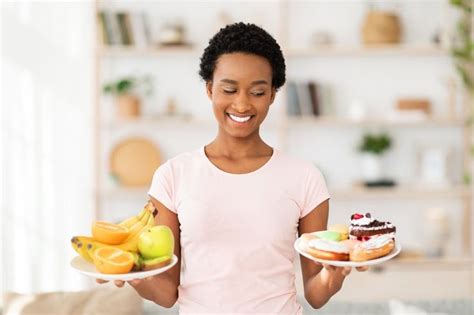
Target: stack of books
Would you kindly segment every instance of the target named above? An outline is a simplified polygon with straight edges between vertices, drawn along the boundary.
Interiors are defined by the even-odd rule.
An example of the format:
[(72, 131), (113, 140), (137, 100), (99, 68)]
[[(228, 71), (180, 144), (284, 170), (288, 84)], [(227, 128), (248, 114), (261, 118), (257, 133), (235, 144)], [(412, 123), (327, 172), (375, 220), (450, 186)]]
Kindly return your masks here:
[(329, 114), (330, 108), (328, 97), (329, 97), (329, 92), (328, 87), (324, 86), (321, 84), (313, 81), (301, 82), (289, 81), (287, 91), (287, 112), (288, 116), (296, 117), (301, 116), (317, 116)]
[(150, 29), (147, 17), (144, 13), (132, 12), (125, 12), (121, 11), (117, 12), (107, 11), (99, 11), (98, 17), (99, 21), (99, 39), (102, 44), (106, 46), (123, 46), (148, 47), (151, 43), (151, 38)]

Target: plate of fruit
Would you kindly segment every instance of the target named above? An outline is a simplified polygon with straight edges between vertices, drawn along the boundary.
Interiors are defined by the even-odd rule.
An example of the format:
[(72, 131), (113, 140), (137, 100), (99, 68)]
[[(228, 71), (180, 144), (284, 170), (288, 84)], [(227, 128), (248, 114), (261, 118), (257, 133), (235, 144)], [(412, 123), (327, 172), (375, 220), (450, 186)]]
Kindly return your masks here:
[(326, 230), (303, 234), (296, 241), (294, 245), (295, 249), (303, 256), (319, 263), (342, 267), (357, 267), (375, 265), (390, 260), (399, 254), (401, 250), (401, 244), (395, 241), (395, 237), (396, 227), (390, 222), (384, 222), (373, 219), (370, 213), (362, 214), (356, 213), (351, 216), (351, 223), (349, 227), (343, 224), (336, 224), (331, 226)]
[(71, 240), (72, 247), (79, 255), (72, 259), (71, 266), (80, 273), (97, 279), (130, 281), (136, 279), (141, 279), (162, 273), (173, 267), (178, 261), (177, 256), (173, 254), (174, 250), (174, 237), (170, 227), (163, 225), (155, 225), (155, 218), (157, 212), (152, 203), (148, 202), (140, 213), (117, 224), (104, 221), (94, 221), (91, 228), (92, 236), (73, 236)]

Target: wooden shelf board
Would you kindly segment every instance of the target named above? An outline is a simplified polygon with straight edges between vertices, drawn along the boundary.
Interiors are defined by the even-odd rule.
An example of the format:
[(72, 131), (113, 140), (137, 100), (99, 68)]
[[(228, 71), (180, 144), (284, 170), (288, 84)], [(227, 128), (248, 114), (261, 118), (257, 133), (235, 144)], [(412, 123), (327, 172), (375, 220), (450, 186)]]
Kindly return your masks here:
[[(217, 123), (215, 119), (180, 117), (142, 117), (131, 119), (117, 120), (105, 121), (102, 123), (102, 127), (111, 129), (116, 128), (130, 127), (137, 128), (144, 126), (148, 128), (171, 128), (178, 127), (180, 128), (185, 127), (208, 128), (217, 128)], [(274, 128), (282, 126), (282, 122), (270, 120), (266, 120), (261, 127), (269, 127)]]
[(384, 55), (416, 56), (449, 56), (449, 51), (444, 48), (430, 44), (388, 44), (386, 45), (378, 45), (366, 46), (360, 45), (346, 46), (340, 45), (324, 46), (302, 49), (290, 49), (284, 54), (288, 57), (300, 58), (298, 57), (338, 56), (361, 56)]
[(176, 126), (179, 127), (187, 126), (194, 127), (212, 127), (216, 126), (216, 121), (209, 119), (192, 118), (182, 117), (139, 117), (134, 119), (120, 120), (116, 120), (105, 122), (102, 125), (108, 128), (119, 128), (128, 126), (133, 127), (145, 126), (148, 127), (164, 127), (168, 128)]
[[(462, 127), (465, 123), (460, 119), (450, 119), (436, 118), (418, 121), (405, 121), (381, 119), (373, 119), (353, 120), (340, 118), (322, 117), (303, 117), (299, 118), (287, 118), (288, 126), (293, 128), (300, 127), (359, 127), (370, 126), (393, 127)], [(209, 119), (178, 117), (138, 117), (140, 118), (125, 120), (114, 120), (102, 123), (102, 125), (108, 128), (115, 128), (127, 126), (136, 126), (145, 125), (148, 127), (152, 126), (161, 127), (185, 126), (206, 127), (216, 126), (215, 120)], [(266, 121), (265, 124), (274, 127), (283, 125), (284, 121)]]
[(304, 116), (300, 117), (288, 117), (288, 126), (293, 127), (320, 126), (325, 127), (351, 127), (372, 126), (395, 127), (460, 127), (464, 126), (464, 122), (462, 119), (452, 118), (444, 118), (436, 117), (419, 120), (382, 119), (377, 119), (369, 118), (357, 120), (334, 117), (325, 117), (321, 116), (319, 117)]
[(407, 258), (393, 259), (385, 263), (378, 268), (384, 269), (385, 267), (390, 268), (408, 268), (412, 269), (423, 268), (453, 268), (455, 269), (472, 268), (474, 261), (471, 257), (452, 257), (430, 258), (421, 257), (419, 258)]
[[(394, 45), (356, 46), (324, 46), (312, 48), (300, 49), (291, 49), (285, 52), (285, 56), (289, 58), (332, 56), (344, 56), (387, 55), (416, 56), (449, 56), (449, 51), (438, 46), (426, 44), (396, 44)], [(145, 47), (123, 46), (102, 46), (99, 50), (99, 55), (105, 57), (135, 57), (182, 56), (197, 56), (202, 53), (202, 49), (186, 46), (181, 47), (177, 46), (163, 47)]]
[(142, 48), (130, 46), (104, 46), (99, 49), (99, 55), (102, 57), (138, 57), (136, 58), (145, 57), (153, 57), (176, 56), (198, 56), (201, 52), (195, 48), (184, 46), (186, 47), (148, 47)]

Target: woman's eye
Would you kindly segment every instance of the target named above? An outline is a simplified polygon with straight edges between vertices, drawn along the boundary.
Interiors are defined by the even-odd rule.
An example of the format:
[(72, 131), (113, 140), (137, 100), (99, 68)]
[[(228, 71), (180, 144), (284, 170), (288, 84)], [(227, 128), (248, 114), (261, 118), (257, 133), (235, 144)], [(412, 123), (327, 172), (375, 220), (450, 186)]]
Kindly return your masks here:
[(252, 92), (252, 95), (257, 96), (262, 96), (266, 93), (264, 92)]
[(224, 90), (224, 93), (229, 94), (235, 93), (237, 91), (233, 90)]

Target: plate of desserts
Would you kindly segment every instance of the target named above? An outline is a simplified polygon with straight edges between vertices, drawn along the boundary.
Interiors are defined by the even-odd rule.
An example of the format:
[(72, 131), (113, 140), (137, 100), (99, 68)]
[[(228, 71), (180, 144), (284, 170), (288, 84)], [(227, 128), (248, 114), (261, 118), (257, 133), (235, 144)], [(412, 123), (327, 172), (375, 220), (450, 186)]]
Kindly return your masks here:
[(390, 222), (381, 221), (374, 219), (370, 213), (361, 214), (357, 213), (351, 215), (351, 222), (349, 227), (343, 224), (336, 224), (328, 227), (328, 230), (306, 233), (300, 236), (295, 242), (294, 247), (301, 255), (318, 263), (341, 267), (357, 267), (374, 265), (382, 263), (391, 259), (399, 254), (401, 250), (401, 244), (395, 240), (396, 227)]

